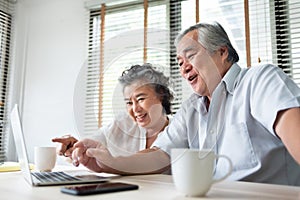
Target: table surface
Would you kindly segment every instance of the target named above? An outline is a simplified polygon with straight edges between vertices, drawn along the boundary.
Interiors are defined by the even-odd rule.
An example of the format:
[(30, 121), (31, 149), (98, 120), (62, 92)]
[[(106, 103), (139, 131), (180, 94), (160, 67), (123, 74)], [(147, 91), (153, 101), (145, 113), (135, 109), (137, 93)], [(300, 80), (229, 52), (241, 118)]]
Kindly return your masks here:
[(236, 181), (224, 181), (213, 185), (205, 197), (187, 197), (176, 190), (172, 180), (172, 176), (159, 174), (157, 175), (122, 176), (116, 177), (111, 180), (113, 182), (125, 182), (139, 185), (139, 190), (127, 191), (113, 193), (90, 195), (81, 197), (65, 194), (60, 192), (60, 186), (53, 186), (33, 187), (28, 184), (23, 177), (21, 171), (15, 172), (0, 172), (0, 200), (33, 200), (62, 199), (66, 200), (71, 199), (76, 199), (80, 198), (93, 200), (94, 199), (120, 199), (124, 200), (141, 199), (145, 200), (162, 199), (166, 200), (169, 199), (176, 200), (199, 199), (203, 198), (212, 199), (270, 199), (274, 200), (279, 199), (281, 200), (296, 199), (300, 200), (300, 187), (255, 183)]

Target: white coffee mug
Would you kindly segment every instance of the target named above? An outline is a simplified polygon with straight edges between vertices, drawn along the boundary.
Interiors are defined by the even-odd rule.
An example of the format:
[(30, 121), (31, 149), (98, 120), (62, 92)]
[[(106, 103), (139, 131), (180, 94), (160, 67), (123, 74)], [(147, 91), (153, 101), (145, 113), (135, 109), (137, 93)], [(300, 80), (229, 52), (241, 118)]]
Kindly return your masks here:
[(36, 170), (46, 172), (46, 171), (50, 172), (55, 166), (57, 157), (56, 148), (57, 147), (34, 147), (34, 161)]
[[(188, 196), (204, 196), (209, 190), (212, 184), (220, 181), (225, 179), (231, 174), (232, 170), (232, 162), (227, 156), (223, 155), (215, 155), (214, 151), (207, 150), (185, 149), (171, 149), (171, 161), (172, 175), (175, 186), (178, 191)], [(213, 179), (213, 175), (215, 167), (214, 165), (217, 158), (225, 158), (229, 164), (229, 168), (227, 173), (222, 177), (218, 179)]]

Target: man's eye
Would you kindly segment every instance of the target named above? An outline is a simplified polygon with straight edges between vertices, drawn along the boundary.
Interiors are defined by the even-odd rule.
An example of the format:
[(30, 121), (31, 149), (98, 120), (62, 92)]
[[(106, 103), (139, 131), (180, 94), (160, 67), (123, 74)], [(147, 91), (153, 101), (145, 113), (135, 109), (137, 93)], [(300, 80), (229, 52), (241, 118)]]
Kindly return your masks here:
[(193, 58), (195, 54), (191, 54), (186, 57), (190, 60), (193, 59)]
[(125, 102), (127, 106), (131, 106), (133, 103), (131, 101), (127, 101)]
[(183, 61), (181, 60), (177, 60), (178, 65), (180, 68), (183, 64)]

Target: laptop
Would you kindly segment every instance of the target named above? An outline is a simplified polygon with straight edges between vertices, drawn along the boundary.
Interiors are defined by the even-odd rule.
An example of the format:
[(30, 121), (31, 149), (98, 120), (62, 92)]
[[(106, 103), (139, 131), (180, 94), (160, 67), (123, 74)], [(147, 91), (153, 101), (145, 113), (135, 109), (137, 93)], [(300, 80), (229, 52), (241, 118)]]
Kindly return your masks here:
[(25, 142), (18, 109), (18, 105), (16, 104), (11, 112), (10, 117), (11, 125), (16, 147), (17, 152), (20, 166), (22, 173), (27, 182), (33, 186), (40, 186), (59, 185), (76, 184), (95, 183), (99, 183), (109, 181), (111, 177), (101, 176), (87, 170), (60, 171), (46, 172), (31, 172), (28, 159), (26, 143)]

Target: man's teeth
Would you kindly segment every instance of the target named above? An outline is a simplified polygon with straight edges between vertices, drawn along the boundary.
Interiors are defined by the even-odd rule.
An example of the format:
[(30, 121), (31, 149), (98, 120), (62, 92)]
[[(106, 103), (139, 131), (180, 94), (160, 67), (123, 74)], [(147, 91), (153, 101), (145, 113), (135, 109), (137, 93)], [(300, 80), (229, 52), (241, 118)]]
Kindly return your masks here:
[(195, 75), (190, 77), (189, 76), (188, 80), (191, 81), (198, 75)]

